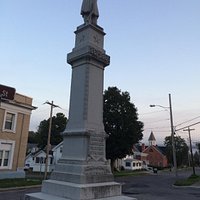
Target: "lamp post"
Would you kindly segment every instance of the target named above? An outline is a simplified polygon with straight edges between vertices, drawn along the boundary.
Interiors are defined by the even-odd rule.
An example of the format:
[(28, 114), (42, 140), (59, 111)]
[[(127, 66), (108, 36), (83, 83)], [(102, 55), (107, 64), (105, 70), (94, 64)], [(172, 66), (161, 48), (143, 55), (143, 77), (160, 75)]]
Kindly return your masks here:
[(170, 119), (171, 131), (172, 147), (173, 155), (173, 159), (174, 169), (175, 175), (177, 178), (177, 164), (176, 155), (175, 140), (174, 135), (175, 131), (173, 123), (173, 119), (172, 108), (171, 98), (171, 94), (169, 94), (169, 107), (167, 107), (159, 105), (150, 105), (150, 107), (160, 107), (165, 109), (169, 109), (170, 113)]

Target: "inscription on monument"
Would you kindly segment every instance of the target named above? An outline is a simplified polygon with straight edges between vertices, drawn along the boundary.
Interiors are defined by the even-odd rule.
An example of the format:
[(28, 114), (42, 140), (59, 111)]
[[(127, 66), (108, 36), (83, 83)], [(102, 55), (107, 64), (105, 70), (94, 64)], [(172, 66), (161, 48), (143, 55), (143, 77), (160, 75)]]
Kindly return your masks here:
[(97, 161), (103, 161), (105, 160), (104, 157), (105, 148), (104, 143), (104, 137), (100, 135), (94, 134), (92, 136), (91, 134), (90, 140), (89, 153), (89, 157), (94, 160)]

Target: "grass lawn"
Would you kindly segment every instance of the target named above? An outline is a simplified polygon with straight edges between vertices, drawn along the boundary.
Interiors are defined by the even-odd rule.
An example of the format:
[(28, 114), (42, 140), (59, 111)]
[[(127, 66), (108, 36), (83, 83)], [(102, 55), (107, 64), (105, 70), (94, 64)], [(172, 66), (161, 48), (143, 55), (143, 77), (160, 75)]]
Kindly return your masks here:
[(16, 187), (27, 186), (38, 185), (39, 185), (43, 182), (39, 179), (4, 179), (0, 180), (0, 188), (7, 188)]
[(194, 184), (195, 183), (200, 182), (200, 176), (196, 175), (191, 175), (189, 178), (180, 180), (177, 180), (174, 185), (179, 186), (190, 186)]
[(120, 172), (116, 171), (112, 174), (116, 177), (125, 176), (133, 176), (144, 175), (147, 173), (143, 173), (146, 171), (129, 171), (123, 170), (125, 171), (118, 171)]

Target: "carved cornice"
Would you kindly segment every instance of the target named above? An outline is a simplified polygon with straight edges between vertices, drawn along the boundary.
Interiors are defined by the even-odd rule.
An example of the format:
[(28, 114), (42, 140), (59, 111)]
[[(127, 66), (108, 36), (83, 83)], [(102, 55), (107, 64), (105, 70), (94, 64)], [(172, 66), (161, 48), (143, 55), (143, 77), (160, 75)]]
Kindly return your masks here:
[(68, 54), (67, 58), (67, 62), (73, 66), (73, 63), (77, 62), (81, 60), (89, 62), (87, 61), (89, 60), (97, 60), (95, 61), (100, 62), (103, 67), (108, 66), (110, 63), (110, 56), (104, 53), (104, 51), (98, 49), (92, 46), (88, 46), (83, 48), (75, 50), (77, 49), (75, 49), (70, 53)]

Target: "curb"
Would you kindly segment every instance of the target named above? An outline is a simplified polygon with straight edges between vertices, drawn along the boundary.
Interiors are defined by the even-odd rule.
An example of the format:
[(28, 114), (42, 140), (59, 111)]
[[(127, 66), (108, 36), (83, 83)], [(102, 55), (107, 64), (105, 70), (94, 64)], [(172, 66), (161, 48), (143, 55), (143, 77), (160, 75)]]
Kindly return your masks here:
[(183, 188), (184, 189), (185, 188), (189, 188), (200, 189), (200, 186), (191, 185), (189, 186), (180, 186), (172, 185), (172, 187), (176, 188), (180, 188), (178, 189)]

